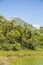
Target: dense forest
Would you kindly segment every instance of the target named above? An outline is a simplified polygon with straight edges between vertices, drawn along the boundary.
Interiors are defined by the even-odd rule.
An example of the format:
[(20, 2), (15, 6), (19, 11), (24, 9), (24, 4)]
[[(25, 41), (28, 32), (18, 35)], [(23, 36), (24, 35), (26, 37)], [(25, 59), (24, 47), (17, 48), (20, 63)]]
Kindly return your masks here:
[(39, 27), (41, 28), (39, 29), (34, 28), (31, 24), (24, 23), (23, 25), (19, 23), (23, 23), (21, 22), (23, 21), (20, 22), (20, 20), (18, 24), (18, 21), (17, 23), (15, 19), (11, 19), (9, 20), (4, 17), (0, 15), (0, 50), (8, 50), (6, 51), (12, 50), (16, 50), (14, 51), (19, 50), (26, 50), (30, 49), (31, 50), (42, 49), (43, 51), (43, 27)]

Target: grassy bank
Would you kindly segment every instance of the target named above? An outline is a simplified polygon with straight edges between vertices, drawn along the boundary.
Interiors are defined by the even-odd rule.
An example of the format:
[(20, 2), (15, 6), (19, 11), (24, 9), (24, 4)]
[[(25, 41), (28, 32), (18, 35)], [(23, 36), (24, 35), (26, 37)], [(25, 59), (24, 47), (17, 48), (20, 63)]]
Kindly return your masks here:
[(43, 65), (43, 56), (39, 56), (35, 55), (34, 56), (30, 56), (20, 57), (14, 56), (6, 57), (2, 57), (1, 55), (0, 60), (0, 65)]
[(26, 51), (25, 49), (25, 51), (21, 50), (22, 51), (0, 51), (0, 65), (43, 65), (43, 51), (34, 51), (30, 50)]
[(10, 65), (43, 65), (43, 57), (24, 57), (26, 58), (22, 58), (10, 59), (9, 62), (10, 60)]

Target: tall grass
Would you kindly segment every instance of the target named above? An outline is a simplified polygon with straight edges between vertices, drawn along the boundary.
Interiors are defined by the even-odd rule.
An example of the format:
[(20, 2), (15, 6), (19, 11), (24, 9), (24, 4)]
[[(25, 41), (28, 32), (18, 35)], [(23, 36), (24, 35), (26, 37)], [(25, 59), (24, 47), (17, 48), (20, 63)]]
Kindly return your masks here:
[(6, 57), (5, 56), (7, 57), (12, 56), (21, 56), (19, 57), (24, 56), (29, 56), (34, 55), (32, 56), (36, 55), (40, 55), (43, 56), (43, 51), (35, 51), (31, 50), (27, 51), (28, 50), (22, 51), (24, 50), (18, 51), (2, 51), (4, 50), (0, 51), (0, 56)]

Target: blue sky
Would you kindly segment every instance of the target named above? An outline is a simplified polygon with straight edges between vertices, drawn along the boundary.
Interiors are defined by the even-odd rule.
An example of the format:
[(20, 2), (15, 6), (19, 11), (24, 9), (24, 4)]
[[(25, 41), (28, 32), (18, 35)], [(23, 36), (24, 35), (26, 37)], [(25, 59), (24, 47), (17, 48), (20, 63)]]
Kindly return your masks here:
[(15, 16), (19, 17), (26, 21), (30, 24), (36, 25), (35, 24), (37, 25), (35, 26), (39, 25), (43, 26), (43, 0), (0, 0), (0, 14), (6, 17), (7, 18), (11, 18), (9, 17)]

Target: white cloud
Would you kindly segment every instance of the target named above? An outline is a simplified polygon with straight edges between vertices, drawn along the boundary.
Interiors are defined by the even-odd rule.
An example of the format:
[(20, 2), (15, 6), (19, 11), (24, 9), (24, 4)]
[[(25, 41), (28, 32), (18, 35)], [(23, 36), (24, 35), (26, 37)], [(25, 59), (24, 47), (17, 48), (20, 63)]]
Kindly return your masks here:
[(38, 29), (40, 28), (40, 25), (38, 24), (33, 24), (33, 28), (34, 27)]

